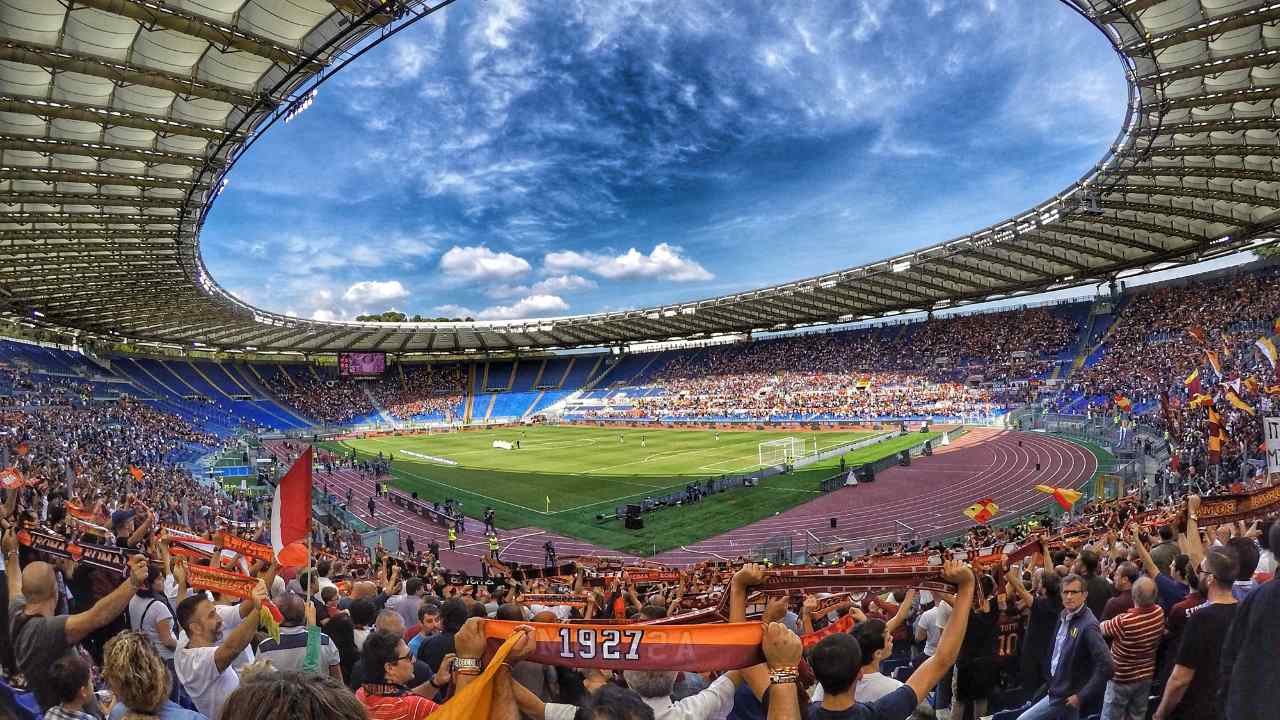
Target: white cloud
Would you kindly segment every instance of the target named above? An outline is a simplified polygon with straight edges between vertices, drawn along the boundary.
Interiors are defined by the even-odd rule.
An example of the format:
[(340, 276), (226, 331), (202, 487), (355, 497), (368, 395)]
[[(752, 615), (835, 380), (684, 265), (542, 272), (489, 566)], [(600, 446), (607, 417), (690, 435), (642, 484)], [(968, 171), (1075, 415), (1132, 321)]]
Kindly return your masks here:
[(509, 279), (530, 271), (530, 264), (524, 259), (506, 252), (495, 252), (483, 245), (466, 247), (454, 246), (441, 257), (440, 268), (444, 273), (456, 279), (467, 280)]
[(322, 308), (314, 311), (311, 318), (312, 319), (317, 321), (328, 322), (334, 321), (339, 319), (336, 313), (331, 310)]
[(397, 279), (388, 281), (361, 281), (350, 286), (343, 295), (344, 301), (361, 307), (406, 297), (410, 294)]
[(502, 284), (489, 287), (484, 290), (485, 295), (494, 298), (505, 298), (529, 295), (541, 295), (579, 292), (594, 289), (599, 286), (595, 281), (575, 274), (551, 276), (530, 286), (524, 285), (510, 285)]
[(494, 306), (486, 308), (479, 313), (478, 317), (484, 319), (517, 319), (564, 312), (569, 306), (561, 297), (545, 294), (526, 296), (510, 306)]
[(715, 276), (697, 262), (681, 254), (681, 248), (660, 242), (647, 256), (633, 247), (622, 255), (612, 256), (589, 252), (564, 251), (548, 253), (544, 258), (544, 265), (548, 271), (562, 273), (569, 270), (585, 270), (609, 279), (660, 278), (677, 282), (703, 281), (711, 279)]
[(445, 304), (434, 307), (435, 312), (440, 316), (444, 317), (459, 318), (476, 317), (476, 312), (470, 308), (455, 304)]

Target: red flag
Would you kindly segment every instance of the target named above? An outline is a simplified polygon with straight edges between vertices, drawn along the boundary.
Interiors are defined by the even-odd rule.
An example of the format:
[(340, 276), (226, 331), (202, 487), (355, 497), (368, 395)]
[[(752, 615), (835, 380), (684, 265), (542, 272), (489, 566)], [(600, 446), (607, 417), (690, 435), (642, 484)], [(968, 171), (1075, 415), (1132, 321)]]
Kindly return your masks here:
[(312, 488), (312, 468), (313, 450), (309, 447), (281, 479), (275, 491), (271, 520), (272, 545), (279, 563), (284, 566), (300, 566), (308, 563), (306, 540), (310, 531)]
[(1203, 344), (1206, 342), (1206, 338), (1204, 329), (1198, 325), (1190, 327), (1187, 331), (1198, 343)]
[(136, 482), (141, 482), (144, 476), (143, 470), (134, 465), (130, 465), (128, 470), (129, 474), (133, 477)]
[(1211, 351), (1205, 350), (1205, 354), (1208, 361), (1218, 378), (1221, 379), (1223, 375), (1221, 364), (1219, 358), (1218, 353)]

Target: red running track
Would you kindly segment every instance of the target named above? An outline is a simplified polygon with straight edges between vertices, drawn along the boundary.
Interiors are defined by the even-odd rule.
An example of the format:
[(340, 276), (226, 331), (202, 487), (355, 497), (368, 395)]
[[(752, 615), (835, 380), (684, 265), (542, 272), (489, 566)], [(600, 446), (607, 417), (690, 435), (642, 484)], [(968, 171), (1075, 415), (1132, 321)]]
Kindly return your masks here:
[[(1083, 447), (1038, 433), (972, 429), (949, 446), (937, 449), (931, 458), (914, 458), (911, 467), (895, 467), (878, 474), (876, 481), (838, 490), (775, 516), (677, 550), (665, 552), (653, 559), (673, 565), (686, 565), (717, 556), (731, 559), (751, 552), (770, 539), (790, 536), (795, 548), (804, 547), (810, 533), (822, 541), (854, 545), (895, 537), (901, 520), (923, 538), (953, 535), (973, 525), (961, 511), (976, 500), (991, 497), (1000, 506), (998, 517), (1021, 514), (1044, 506), (1051, 498), (1033, 489), (1034, 485), (1077, 486), (1096, 472), (1096, 457)], [(456, 552), (447, 551), (444, 529), (380, 500), (372, 524), (398, 526), (402, 536), (413, 536), (417, 548), (423, 551), (431, 538), (441, 543), (444, 565), (476, 573), (487, 550), (482, 521), (468, 518)], [(542, 563), (544, 542), (553, 541), (560, 556), (581, 555), (622, 557), (621, 553), (528, 526), (498, 533), (502, 558), (509, 562)], [(367, 503), (372, 482), (345, 468), (329, 476), (317, 471), (316, 484), (328, 481), (330, 492), (343, 498), (349, 485), (355, 489), (351, 510), (368, 521)], [(830, 528), (831, 517), (837, 518), (837, 529)], [(681, 512), (678, 507), (658, 512)]]

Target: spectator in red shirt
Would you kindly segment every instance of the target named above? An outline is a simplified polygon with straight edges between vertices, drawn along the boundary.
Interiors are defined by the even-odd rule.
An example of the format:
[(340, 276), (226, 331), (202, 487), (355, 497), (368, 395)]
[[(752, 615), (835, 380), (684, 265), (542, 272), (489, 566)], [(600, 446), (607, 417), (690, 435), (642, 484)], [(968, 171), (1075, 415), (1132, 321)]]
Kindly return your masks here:
[(1163, 635), (1164, 623), (1164, 611), (1156, 602), (1157, 591), (1154, 581), (1141, 576), (1131, 587), (1133, 607), (1101, 624), (1102, 635), (1113, 640), (1111, 651), (1115, 670), (1105, 692), (1102, 714), (1103, 720), (1144, 720), (1148, 703), (1148, 693), (1154, 676), (1156, 651)]
[(1113, 574), (1113, 582), (1116, 593), (1106, 602), (1101, 619), (1102, 623), (1125, 612), (1134, 606), (1134, 600), (1132, 596), (1132, 588), (1134, 583), (1141, 575), (1139, 568), (1136, 564), (1127, 561), (1119, 564)]

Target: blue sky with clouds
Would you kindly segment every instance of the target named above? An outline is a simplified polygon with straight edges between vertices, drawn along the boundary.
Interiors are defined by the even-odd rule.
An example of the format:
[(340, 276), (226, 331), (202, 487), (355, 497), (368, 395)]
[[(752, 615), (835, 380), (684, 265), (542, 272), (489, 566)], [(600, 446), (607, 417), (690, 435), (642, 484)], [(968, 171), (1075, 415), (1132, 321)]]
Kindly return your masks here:
[(255, 306), (305, 317), (336, 319), (392, 308), (411, 313), (500, 319), (564, 315), (695, 299), (826, 272), (951, 238), (1020, 212), (1068, 185), (1098, 160), (1121, 126), (1126, 100), (1122, 69), (1102, 35), (1056, 0), (853, 0), (693, 2), (634, 0), (462, 0), (377, 47), (323, 87), (314, 105), (291, 123), (273, 128), (236, 167), (202, 232), (202, 255), (219, 284)]

